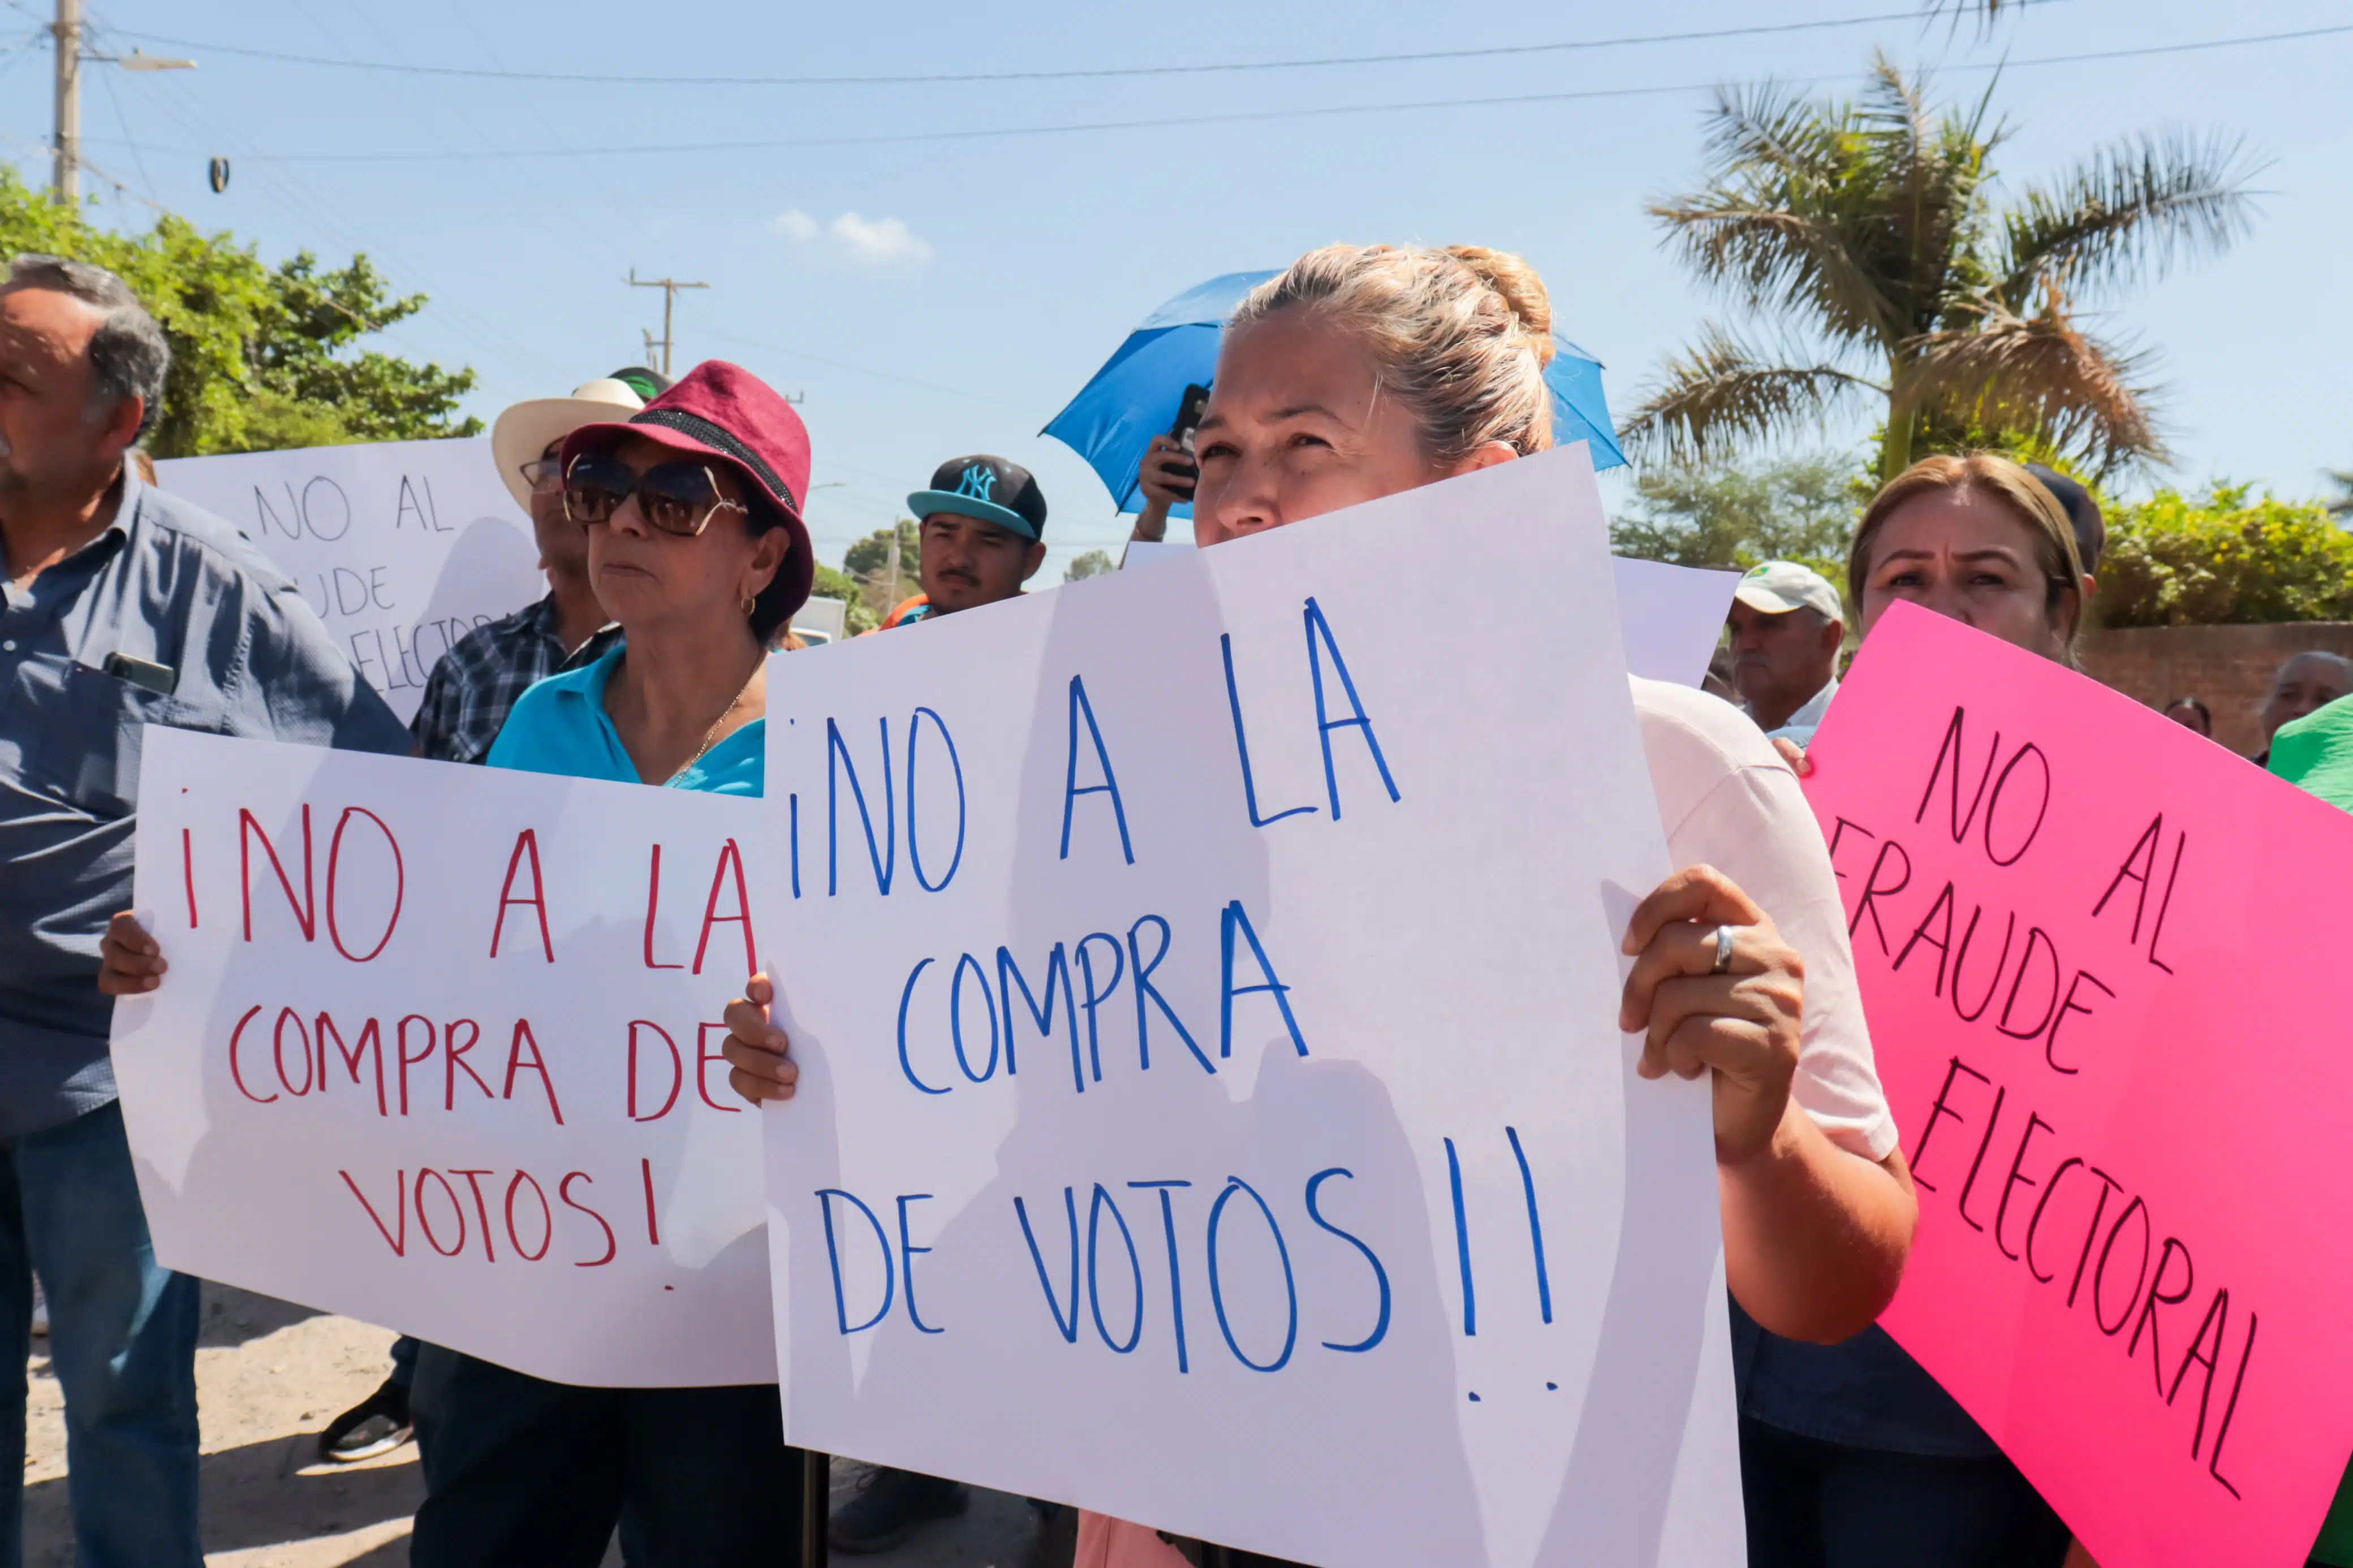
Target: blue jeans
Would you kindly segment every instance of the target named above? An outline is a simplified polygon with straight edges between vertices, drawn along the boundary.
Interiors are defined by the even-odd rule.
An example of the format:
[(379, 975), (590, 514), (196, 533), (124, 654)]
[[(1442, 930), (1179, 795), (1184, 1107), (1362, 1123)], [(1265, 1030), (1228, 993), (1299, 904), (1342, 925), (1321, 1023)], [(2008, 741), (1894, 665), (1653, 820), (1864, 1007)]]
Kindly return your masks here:
[(194, 1365), (200, 1320), (199, 1282), (158, 1267), (138, 1194), (119, 1104), (111, 1104), (59, 1126), (0, 1143), (0, 1363), (7, 1381), (0, 1400), (0, 1564), (14, 1568), (22, 1559), (22, 1480), (32, 1271), (40, 1277), (49, 1308), (51, 1363), (65, 1397), (71, 1511), (80, 1568), (202, 1568), (198, 1527), (198, 1431)]

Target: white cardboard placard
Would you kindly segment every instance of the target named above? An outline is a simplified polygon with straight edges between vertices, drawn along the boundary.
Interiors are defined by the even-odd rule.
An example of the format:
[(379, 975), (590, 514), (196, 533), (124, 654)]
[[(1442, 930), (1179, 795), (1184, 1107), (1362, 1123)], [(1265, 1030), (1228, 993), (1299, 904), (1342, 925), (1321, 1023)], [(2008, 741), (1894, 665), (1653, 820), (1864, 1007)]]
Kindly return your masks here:
[(362, 675), (406, 723), (414, 716), (432, 667), (456, 639), (539, 598), (547, 591), (531, 527), (495, 470), (490, 439), (486, 437), (345, 446), (165, 460), (156, 464), (159, 487), (232, 522), (293, 581)]
[[(770, 687), (768, 807), (783, 807), (789, 876), (763, 878), (762, 929), (804, 1075), (798, 1098), (764, 1115), (776, 1311), (792, 1442), (1057, 1500), (1313, 1564), (1724, 1564), (1742, 1559), (1739, 1485), (1708, 1100), (1704, 1085), (1641, 1082), (1616, 1019), (1622, 921), (1668, 867), (1627, 689), (1599, 508), (1587, 457), (1577, 448), (1507, 465), (1169, 563), (860, 641)], [(1512, 574), (1430, 574), (1415, 561), (1512, 560)]]
[(1630, 672), (1645, 678), (1691, 687), (1701, 686), (1723, 631), (1740, 574), (1727, 570), (1693, 568), (1624, 557), (1613, 557), (1611, 563), (1621, 618), (1623, 645)]
[[(1694, 568), (1615, 556), (1611, 563), (1623, 637), (1623, 653), (1630, 674), (1695, 688), (1701, 684), (1722, 631), (1739, 575), (1736, 572)], [(1189, 542), (1138, 540), (1126, 544), (1122, 569), (1134, 569), (1187, 558), (1196, 549)], [(1409, 634), (1415, 635), (1422, 620), (1417, 616)]]
[(112, 1049), (142, 1200), (160, 1260), (172, 1268), (405, 1331), (541, 1377), (596, 1386), (753, 1384), (774, 1379), (755, 1116), (726, 1089), (718, 1016), (748, 973), (750, 895), (766, 820), (756, 802), (223, 737), (151, 726), (145, 734), (137, 837), (137, 898), (172, 967), (157, 993), (117, 1003)]

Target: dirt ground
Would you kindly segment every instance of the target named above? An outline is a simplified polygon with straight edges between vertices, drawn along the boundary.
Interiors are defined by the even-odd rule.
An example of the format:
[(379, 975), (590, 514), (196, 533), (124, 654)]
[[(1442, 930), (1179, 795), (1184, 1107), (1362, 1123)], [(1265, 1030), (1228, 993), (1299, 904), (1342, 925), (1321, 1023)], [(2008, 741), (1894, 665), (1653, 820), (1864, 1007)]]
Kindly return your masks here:
[[(322, 1568), (349, 1564), (383, 1568), (406, 1563), (408, 1521), (423, 1494), (413, 1447), (359, 1466), (328, 1467), (315, 1463), (315, 1434), (325, 1422), (371, 1392), (386, 1374), (391, 1332), (234, 1289), (206, 1284), (197, 1368), (202, 1443), (202, 1531), (213, 1568)], [(67, 1493), (63, 1398), (37, 1338), (30, 1365), (26, 1470), (25, 1561), (27, 1568), (67, 1568), (75, 1562)]]
[[(202, 1528), (209, 1568), (392, 1568), (407, 1563), (409, 1523), (424, 1491), (413, 1446), (358, 1466), (323, 1466), (315, 1461), (315, 1435), (328, 1420), (376, 1388), (388, 1367), (389, 1331), (228, 1288), (206, 1284), (196, 1372), (202, 1431)], [(38, 1339), (30, 1363), (25, 1490), (26, 1568), (70, 1568), (75, 1560), (68, 1501), (62, 1397)], [(1018, 1499), (976, 1490), (967, 1514), (927, 1528), (903, 1547), (884, 1555), (839, 1561), (878, 1568), (1031, 1568), (1032, 1511)], [(837, 1497), (854, 1482), (858, 1467), (838, 1461), (833, 1471)], [(618, 1568), (617, 1551), (607, 1553), (607, 1568)]]

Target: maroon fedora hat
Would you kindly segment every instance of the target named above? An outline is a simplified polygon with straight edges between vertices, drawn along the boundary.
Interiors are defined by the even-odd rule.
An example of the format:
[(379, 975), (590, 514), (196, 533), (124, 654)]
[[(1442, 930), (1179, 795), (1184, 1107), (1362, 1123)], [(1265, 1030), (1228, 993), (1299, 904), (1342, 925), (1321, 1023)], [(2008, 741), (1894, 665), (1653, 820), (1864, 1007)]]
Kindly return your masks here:
[(704, 361), (626, 421), (596, 423), (576, 427), (565, 440), (558, 460), (567, 466), (581, 453), (607, 448), (621, 435), (639, 436), (675, 451), (712, 458), (726, 464), (748, 488), (768, 500), (782, 517), (792, 550), (779, 572), (788, 587), (789, 614), (805, 604), (814, 581), (815, 564), (811, 542), (801, 513), (811, 464), (808, 433), (792, 405), (756, 376), (732, 363)]

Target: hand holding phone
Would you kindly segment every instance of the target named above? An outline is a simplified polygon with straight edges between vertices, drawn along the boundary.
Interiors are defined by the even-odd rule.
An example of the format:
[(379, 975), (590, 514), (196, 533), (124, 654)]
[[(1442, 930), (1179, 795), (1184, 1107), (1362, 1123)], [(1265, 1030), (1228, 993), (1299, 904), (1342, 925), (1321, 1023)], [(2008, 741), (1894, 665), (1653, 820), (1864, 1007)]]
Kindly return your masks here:
[(1204, 413), (1209, 389), (1197, 384), (1186, 386), (1176, 420), (1168, 434), (1189, 459), (1181, 463), (1164, 461), (1161, 467), (1165, 483), (1181, 500), (1191, 501), (1198, 479), (1198, 463), (1193, 461), (1197, 432)]

